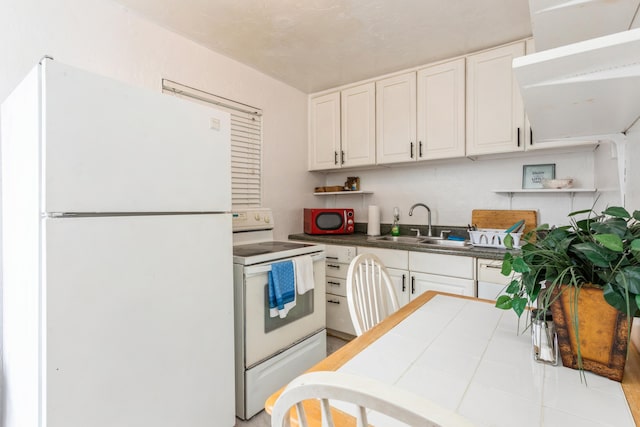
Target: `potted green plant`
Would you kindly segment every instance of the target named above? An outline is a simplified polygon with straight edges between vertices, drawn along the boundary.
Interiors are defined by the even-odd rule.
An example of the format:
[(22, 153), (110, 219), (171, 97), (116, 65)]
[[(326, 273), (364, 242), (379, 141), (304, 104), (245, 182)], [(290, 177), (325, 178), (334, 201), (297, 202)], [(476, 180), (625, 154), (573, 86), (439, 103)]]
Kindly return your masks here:
[[(527, 307), (537, 305), (539, 312), (551, 311), (558, 334), (558, 339), (563, 365), (593, 372), (620, 381), (623, 374), (632, 317), (640, 312), (640, 210), (632, 214), (622, 207), (609, 207), (598, 215), (592, 209), (569, 213), (569, 225), (553, 228), (544, 224), (523, 237), (525, 243), (518, 251), (514, 249), (509, 235), (504, 239), (508, 250), (503, 259), (502, 273), (513, 277), (505, 293), (496, 300), (496, 307), (503, 309), (513, 309), (520, 317)], [(607, 340), (608, 348), (604, 348), (603, 339)]]

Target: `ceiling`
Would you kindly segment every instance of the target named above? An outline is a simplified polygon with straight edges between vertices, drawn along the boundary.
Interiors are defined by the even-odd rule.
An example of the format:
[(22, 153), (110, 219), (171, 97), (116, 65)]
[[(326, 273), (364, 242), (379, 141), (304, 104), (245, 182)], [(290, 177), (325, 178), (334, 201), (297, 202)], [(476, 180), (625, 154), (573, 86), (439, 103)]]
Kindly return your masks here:
[(475, 51), (530, 36), (531, 30), (528, 0), (221, 0), (114, 0), (125, 7), (154, 22), (212, 50), (241, 62), (305, 92), (310, 93)]

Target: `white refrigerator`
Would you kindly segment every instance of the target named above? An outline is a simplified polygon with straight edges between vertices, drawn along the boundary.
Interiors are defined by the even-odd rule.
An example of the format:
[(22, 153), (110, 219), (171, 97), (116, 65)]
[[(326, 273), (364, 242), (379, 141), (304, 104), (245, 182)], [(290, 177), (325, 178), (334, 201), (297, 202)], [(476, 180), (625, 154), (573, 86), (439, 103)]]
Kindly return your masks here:
[(1, 116), (2, 176), (3, 294), (2, 415), (3, 427), (176, 427), (234, 426), (233, 301), (229, 114), (167, 95), (133, 87), (44, 58), (2, 104)]

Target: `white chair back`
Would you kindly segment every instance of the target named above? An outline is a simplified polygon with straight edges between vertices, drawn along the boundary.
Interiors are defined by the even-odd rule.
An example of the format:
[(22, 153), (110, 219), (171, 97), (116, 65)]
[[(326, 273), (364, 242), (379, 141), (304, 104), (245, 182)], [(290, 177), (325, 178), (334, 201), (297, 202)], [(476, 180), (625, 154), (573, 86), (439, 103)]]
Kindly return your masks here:
[(355, 257), (350, 264), (347, 274), (347, 302), (351, 319), (357, 335), (361, 335), (384, 319), (389, 315), (398, 310), (399, 306), (398, 301), (391, 278), (386, 268), (377, 256), (368, 252)]
[[(307, 411), (320, 414), (322, 427), (336, 427), (345, 424), (344, 412), (336, 412), (330, 405), (331, 400), (350, 403), (353, 411), (346, 410), (349, 415), (356, 419), (355, 426), (360, 427), (369, 426), (369, 419), (376, 425), (381, 425), (373, 419), (372, 411), (390, 417), (409, 426), (440, 427), (471, 427), (472, 425), (468, 420), (452, 411), (403, 389), (372, 379), (344, 373), (319, 371), (303, 374), (292, 381), (278, 398), (271, 413), (271, 427), (290, 427), (294, 406), (297, 413), (298, 427), (309, 427)], [(310, 408), (315, 403), (315, 409)], [(316, 408), (319, 403), (319, 412)]]

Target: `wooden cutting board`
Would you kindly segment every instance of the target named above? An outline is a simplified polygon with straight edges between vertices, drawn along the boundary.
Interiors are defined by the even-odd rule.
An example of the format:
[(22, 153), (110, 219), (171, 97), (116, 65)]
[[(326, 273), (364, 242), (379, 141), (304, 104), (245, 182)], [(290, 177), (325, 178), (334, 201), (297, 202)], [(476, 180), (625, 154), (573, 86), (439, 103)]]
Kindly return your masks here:
[(525, 220), (524, 234), (530, 231), (537, 227), (537, 210), (473, 210), (472, 215), (471, 224), (473, 224), (480, 228), (506, 229), (521, 220)]

